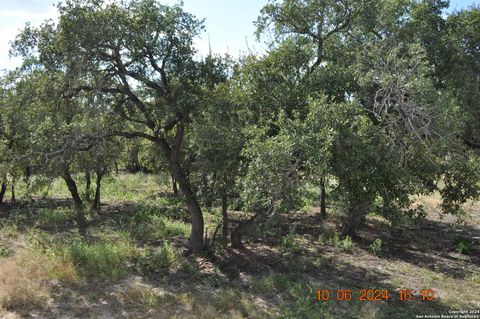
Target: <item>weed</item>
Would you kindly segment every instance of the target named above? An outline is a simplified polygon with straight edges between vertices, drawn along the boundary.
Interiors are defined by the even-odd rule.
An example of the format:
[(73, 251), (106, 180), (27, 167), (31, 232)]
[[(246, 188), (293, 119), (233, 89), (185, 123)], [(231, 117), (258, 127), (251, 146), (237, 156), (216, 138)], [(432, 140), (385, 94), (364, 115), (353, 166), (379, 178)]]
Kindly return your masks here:
[(353, 248), (353, 243), (351, 237), (347, 235), (343, 240), (337, 241), (337, 248), (338, 248), (344, 252), (351, 252)]
[(177, 262), (178, 258), (174, 249), (166, 240), (158, 251), (154, 251), (151, 249), (147, 249), (143, 257), (139, 261), (140, 272), (147, 274), (165, 272), (169, 272)]
[(372, 253), (377, 256), (381, 253), (382, 249), (382, 239), (378, 238), (373, 241), (373, 242), (369, 247)]
[(160, 296), (150, 287), (145, 285), (133, 285), (124, 290), (119, 293), (119, 298), (121, 301), (127, 308), (146, 312), (150, 311), (155, 308), (160, 304), (161, 300)]
[(294, 283), (287, 290), (287, 292), (289, 299), (294, 301), (293, 304), (285, 304), (280, 318), (288, 319), (301, 318), (309, 319), (310, 318), (332, 318), (325, 303), (318, 302), (315, 298), (315, 292), (313, 288), (303, 283)]
[(480, 274), (471, 274), (471, 275), (467, 277), (467, 281), (468, 280), (473, 283), (476, 284), (480, 284)]
[(322, 226), (322, 232), (319, 238), (320, 244), (327, 244), (331, 245), (336, 246), (339, 240), (339, 236), (335, 228), (333, 227), (324, 226), (323, 228)]
[(75, 215), (70, 208), (63, 207), (59, 207), (54, 209), (48, 208), (42, 209), (38, 214), (35, 219), (37, 225), (42, 227), (55, 229), (57, 230), (72, 225), (75, 219)]
[(121, 239), (114, 242), (88, 244), (82, 241), (76, 241), (62, 248), (62, 254), (64, 254), (72, 259), (76, 268), (83, 277), (88, 278), (98, 278), (103, 280), (112, 281), (119, 280), (126, 272), (126, 261), (132, 257), (135, 252), (134, 247), (130, 241), (126, 239)]
[(297, 243), (295, 239), (296, 235), (296, 228), (295, 226), (290, 229), (289, 233), (282, 238), (281, 245), (281, 249), (285, 255), (292, 255), (297, 254), (301, 251), (301, 247), (299, 243)]
[(50, 280), (57, 279), (67, 281), (74, 281), (76, 274), (73, 269), (73, 265), (70, 261), (56, 258), (52, 255), (40, 253), (30, 249), (25, 249), (10, 257), (0, 260), (0, 308), (13, 309), (30, 309), (43, 307), (50, 297)]
[(456, 248), (457, 252), (461, 253), (462, 254), (468, 254), (470, 250), (470, 246), (466, 239), (462, 238), (457, 242)]
[(12, 252), (10, 249), (0, 242), (0, 258), (5, 257), (11, 256)]
[(14, 239), (18, 238), (20, 233), (16, 224), (9, 222), (7, 223), (5, 223), (0, 230), (0, 237), (4, 236), (5, 237), (13, 238)]

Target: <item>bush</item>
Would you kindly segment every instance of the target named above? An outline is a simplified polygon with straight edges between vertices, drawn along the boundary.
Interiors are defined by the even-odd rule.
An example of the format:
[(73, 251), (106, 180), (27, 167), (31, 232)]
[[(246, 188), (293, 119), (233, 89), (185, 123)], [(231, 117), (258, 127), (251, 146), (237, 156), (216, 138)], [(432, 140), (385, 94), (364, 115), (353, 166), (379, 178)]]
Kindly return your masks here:
[(369, 247), (371, 251), (374, 255), (379, 255), (381, 253), (382, 247), (382, 240), (379, 238), (378, 238), (373, 241), (373, 242)]
[(296, 227), (293, 227), (289, 232), (289, 233), (282, 238), (281, 245), (281, 249), (285, 255), (293, 255), (298, 253), (301, 252), (301, 246), (295, 241), (296, 231)]
[(353, 248), (353, 243), (351, 237), (347, 235), (343, 240), (338, 241), (337, 247), (341, 249), (342, 251), (347, 252), (351, 252)]
[(456, 246), (457, 253), (458, 252), (462, 254), (468, 254), (470, 250), (470, 246), (467, 241), (467, 240), (463, 238), (459, 240)]
[(320, 234), (319, 240), (321, 244), (327, 244), (331, 245), (336, 246), (339, 240), (339, 236), (335, 228), (334, 227), (330, 227), (324, 226), (323, 228), (322, 226), (321, 236)]

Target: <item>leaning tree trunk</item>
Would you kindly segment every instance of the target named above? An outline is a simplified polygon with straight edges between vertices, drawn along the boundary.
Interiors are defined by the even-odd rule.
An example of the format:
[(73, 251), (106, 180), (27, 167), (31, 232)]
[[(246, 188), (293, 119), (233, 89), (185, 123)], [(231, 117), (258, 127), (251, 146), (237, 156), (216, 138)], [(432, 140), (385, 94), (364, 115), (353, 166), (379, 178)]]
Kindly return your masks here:
[(76, 212), (79, 231), (81, 235), (86, 236), (86, 218), (83, 209), (83, 203), (79, 195), (77, 186), (75, 181), (72, 177), (68, 168), (65, 168), (62, 176), (66, 183), (69, 191), (71, 195), (74, 202)]
[(186, 174), (180, 164), (176, 161), (172, 161), (170, 164), (173, 173), (187, 204), (187, 207), (190, 214), (192, 226), (191, 234), (190, 239), (191, 248), (193, 253), (200, 253), (204, 248), (203, 236), (204, 230), (204, 224), (203, 215), (195, 193), (194, 193), (189, 180)]
[(180, 152), (185, 128), (182, 123), (178, 123), (176, 127), (176, 134), (173, 142), (171, 146), (165, 138), (160, 138), (156, 139), (156, 143), (160, 146), (165, 157), (169, 164), (171, 172), (179, 186), (181, 192), (186, 202), (188, 211), (189, 211), (192, 225), (190, 239), (190, 246), (192, 253), (197, 254), (202, 252), (205, 247), (203, 236), (204, 232), (204, 224), (203, 215), (196, 195), (193, 189), (189, 179), (184, 169), (180, 163)]
[(320, 216), (321, 220), (325, 220), (326, 216), (326, 195), (325, 182), (325, 178), (321, 178), (320, 183)]
[(6, 192), (7, 188), (7, 186), (5, 182), (2, 182), (0, 189), (0, 204), (4, 203), (3, 202), (4, 196)]

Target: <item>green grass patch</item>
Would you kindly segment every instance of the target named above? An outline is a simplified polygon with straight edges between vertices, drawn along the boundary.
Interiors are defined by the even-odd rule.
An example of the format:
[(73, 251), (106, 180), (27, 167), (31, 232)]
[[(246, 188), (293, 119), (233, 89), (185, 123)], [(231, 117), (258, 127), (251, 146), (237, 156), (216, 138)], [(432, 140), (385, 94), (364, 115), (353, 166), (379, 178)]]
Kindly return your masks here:
[(136, 253), (135, 247), (127, 237), (122, 237), (110, 242), (87, 243), (82, 241), (75, 241), (69, 244), (61, 246), (59, 254), (67, 258), (71, 258), (79, 274), (86, 279), (98, 279), (108, 281), (115, 281), (124, 276), (127, 272), (127, 261), (133, 257)]
[(40, 227), (53, 229), (57, 230), (68, 227), (73, 226), (75, 219), (75, 213), (70, 208), (64, 207), (60, 207), (56, 208), (47, 208), (41, 209), (35, 217), (35, 224)]

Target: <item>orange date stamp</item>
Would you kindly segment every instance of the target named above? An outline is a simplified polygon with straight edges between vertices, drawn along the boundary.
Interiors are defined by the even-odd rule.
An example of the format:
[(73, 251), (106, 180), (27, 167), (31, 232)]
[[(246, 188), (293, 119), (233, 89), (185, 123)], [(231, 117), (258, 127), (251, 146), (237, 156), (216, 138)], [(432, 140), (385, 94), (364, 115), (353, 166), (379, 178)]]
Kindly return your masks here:
[(316, 299), (321, 302), (334, 301), (390, 301), (394, 300), (403, 301), (419, 301), (426, 302), (435, 300), (436, 294), (433, 289), (399, 289), (392, 292), (387, 289), (360, 289), (356, 290), (348, 289), (318, 289), (316, 293)]

